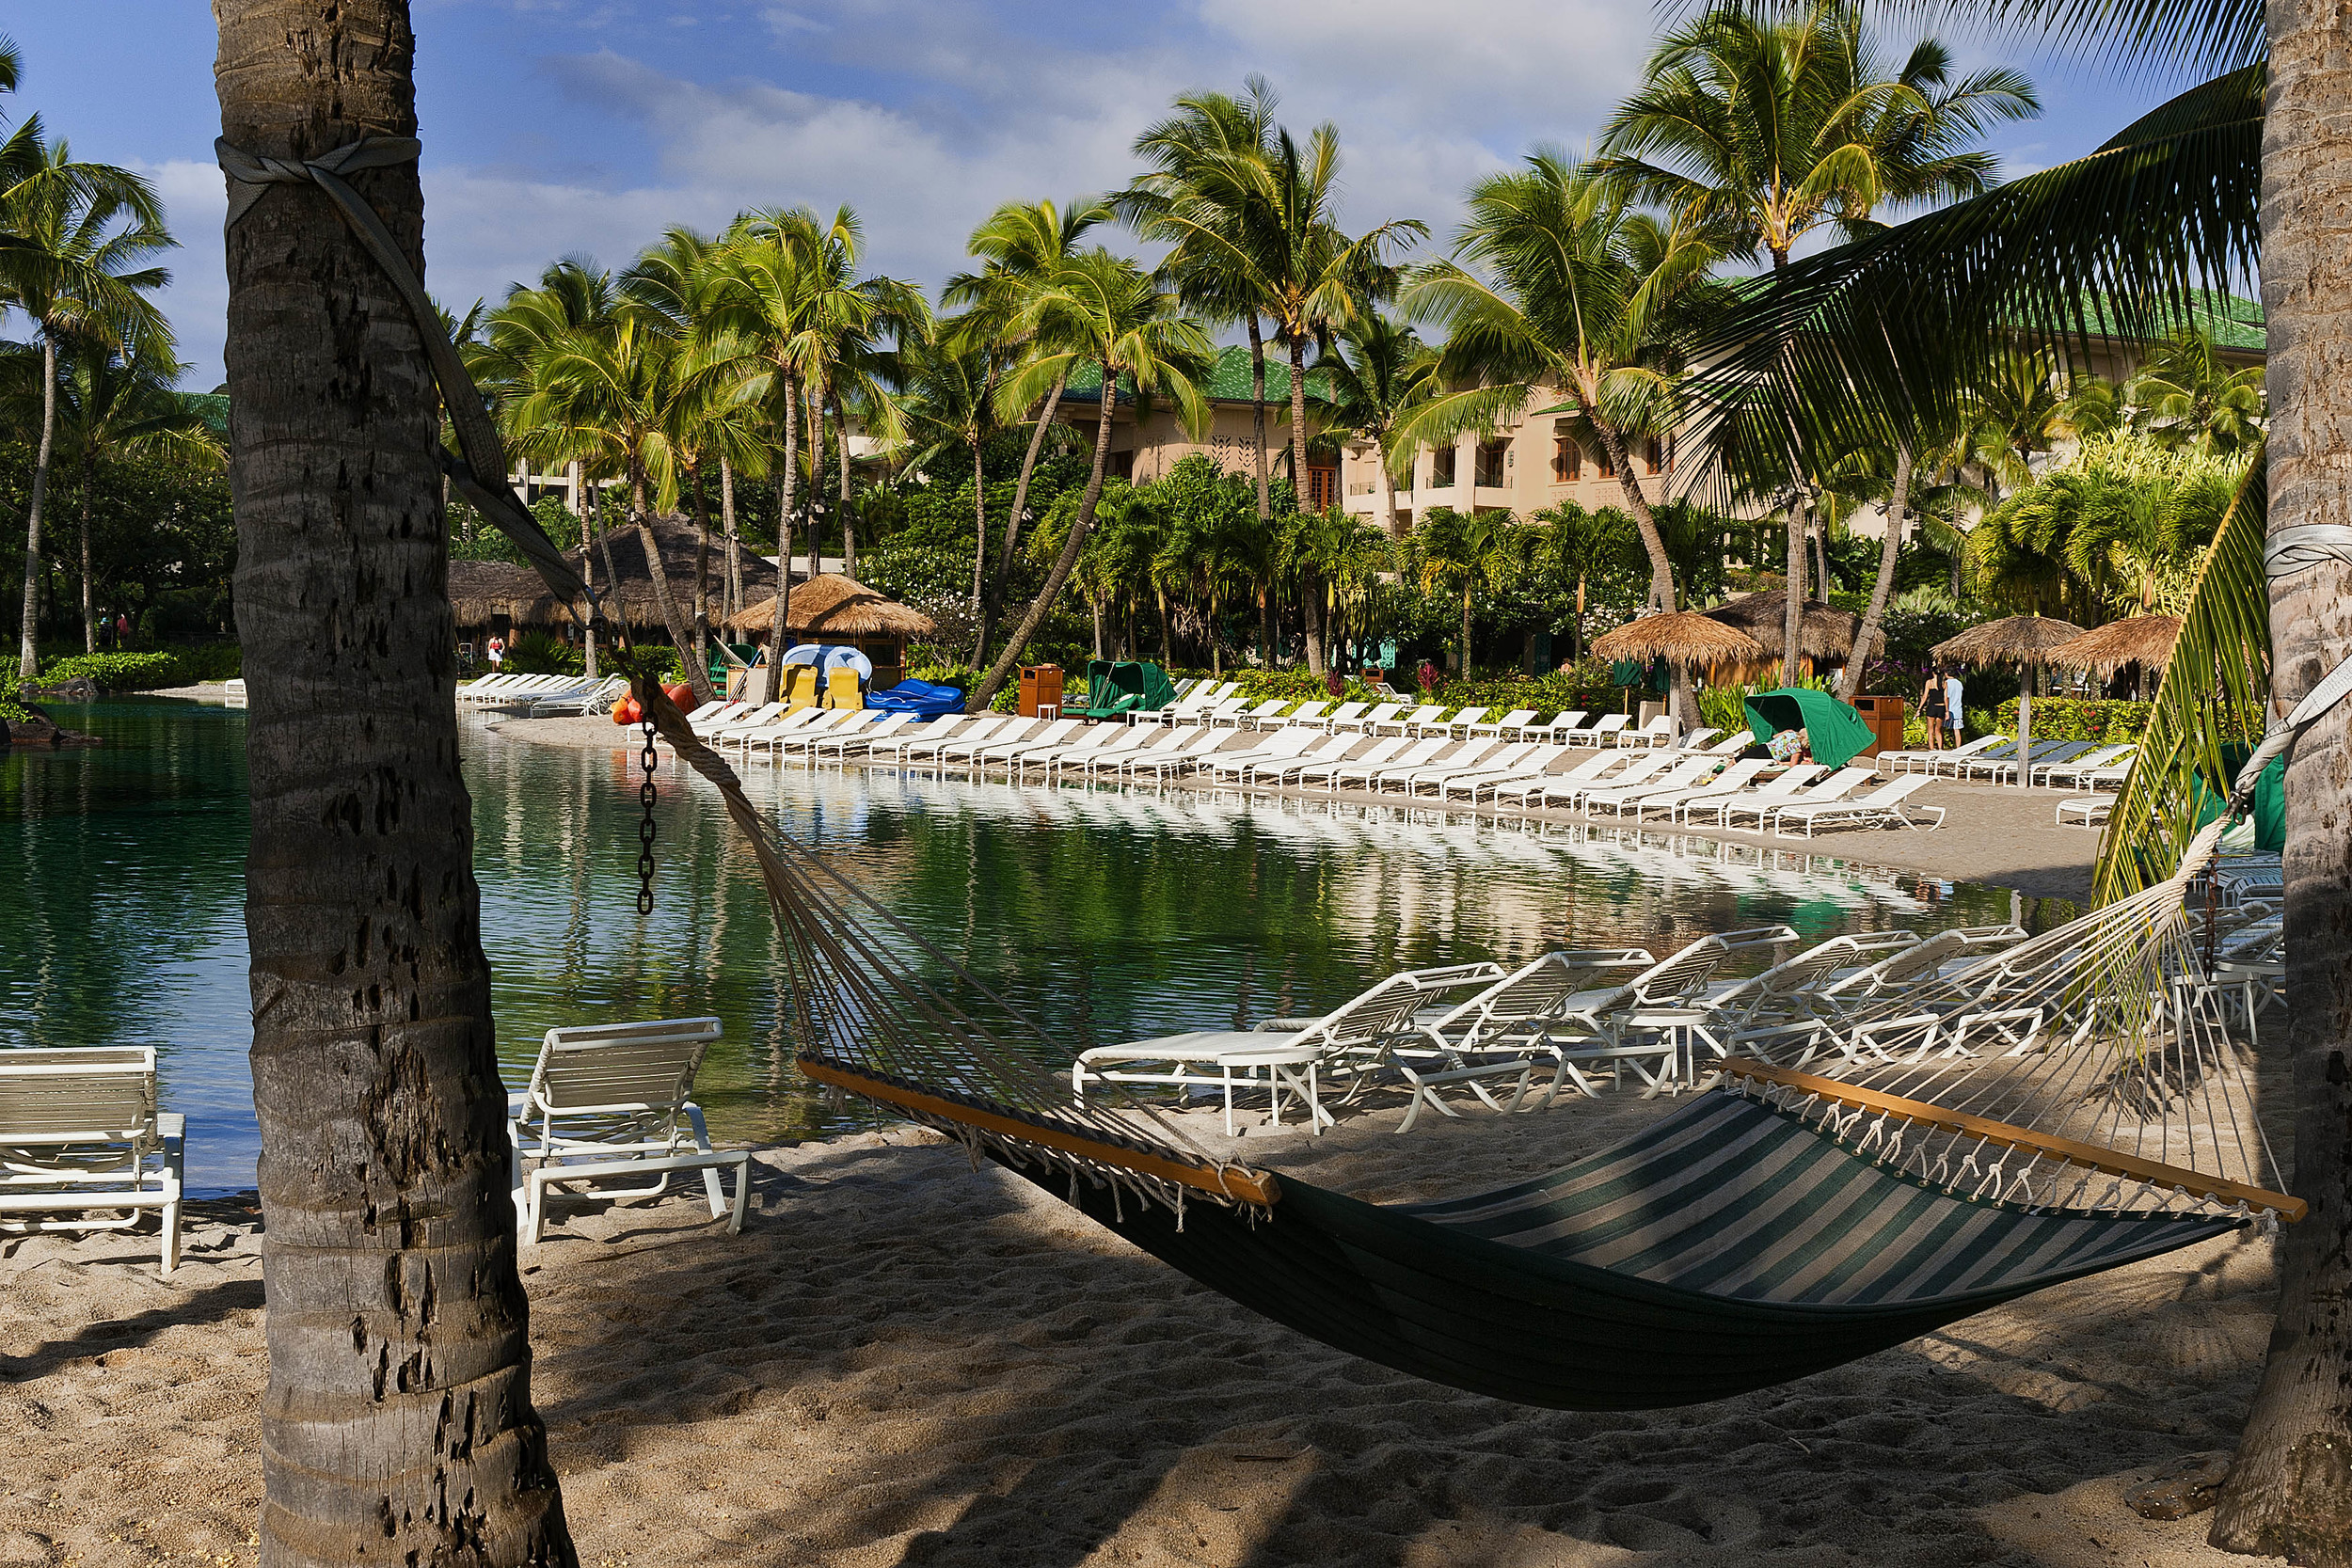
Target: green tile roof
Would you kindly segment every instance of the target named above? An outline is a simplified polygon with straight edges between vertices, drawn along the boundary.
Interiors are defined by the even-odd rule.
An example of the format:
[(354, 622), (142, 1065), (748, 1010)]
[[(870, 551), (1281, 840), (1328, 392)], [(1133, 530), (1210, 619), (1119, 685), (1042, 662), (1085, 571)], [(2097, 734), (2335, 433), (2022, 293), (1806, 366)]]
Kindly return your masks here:
[(224, 437), (228, 435), (230, 399), (223, 393), (179, 393), (179, 397), (186, 409), (195, 415), (215, 434)]
[[(1247, 404), (1250, 399), (1251, 368), (1248, 350), (1244, 344), (1222, 348), (1206, 388), (1211, 400)], [(1266, 353), (1266, 397), (1270, 404), (1287, 403), (1291, 391), (1287, 350), (1269, 343)], [(1063, 396), (1075, 401), (1093, 402), (1099, 398), (1100, 368), (1089, 361), (1074, 371)], [(1328, 396), (1328, 377), (1311, 371), (1307, 377), (1307, 391), (1310, 398), (1322, 399)], [(1121, 398), (1132, 397), (1132, 385), (1122, 381)]]
[[(2266, 351), (2265, 317), (2261, 302), (2220, 291), (2196, 291), (2189, 309), (2190, 323), (2212, 338), (2217, 347), (2251, 352)], [(2114, 337), (2123, 335), (2114, 329), (2105, 295), (2085, 295), (2082, 324), (2094, 335)]]

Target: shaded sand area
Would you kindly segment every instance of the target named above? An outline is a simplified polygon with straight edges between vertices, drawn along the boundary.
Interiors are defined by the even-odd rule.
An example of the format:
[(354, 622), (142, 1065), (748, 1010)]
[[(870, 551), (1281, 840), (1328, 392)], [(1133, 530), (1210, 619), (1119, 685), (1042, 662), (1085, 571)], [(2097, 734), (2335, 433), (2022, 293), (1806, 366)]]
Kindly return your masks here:
[[(753, 1219), (731, 1240), (693, 1203), (560, 1206), (550, 1242), (526, 1256), (539, 1398), (583, 1564), (1068, 1565), (1395, 1564), (1402, 1568), (1701, 1563), (2184, 1567), (2238, 1561), (2202, 1544), (2210, 1513), (2159, 1525), (2122, 1509), (2121, 1492), (2183, 1454), (2232, 1446), (2269, 1331), (2270, 1244), (2234, 1237), (2045, 1292), (1804, 1382), (1690, 1410), (1624, 1414), (1545, 1412), (1456, 1392), (1344, 1356), (1224, 1302), (1045, 1195), (926, 1132), (903, 1129), (759, 1153)], [(0, 1261), (0, 1407), (12, 1451), (0, 1488), (0, 1564), (247, 1562), (259, 1489), (256, 1401), (264, 1377), (258, 1242), (246, 1206), (204, 1205), (182, 1275), (158, 1281), (151, 1237), (14, 1240)], [(1615, 1099), (1511, 1118), (1466, 1117), (1395, 1136), (1393, 1104), (1311, 1142), (1294, 1132), (1245, 1138), (1235, 1153), (1376, 1200), (1435, 1196), (1523, 1177), (1600, 1146), (1665, 1106)]]
[[(1843, 859), (1860, 864), (2014, 889), (2028, 895), (2087, 899), (2099, 837), (2097, 832), (2056, 826), (2054, 810), (2065, 793), (2043, 788), (2026, 790), (1938, 780), (1912, 799), (1915, 803), (1947, 808), (1940, 830), (1826, 830), (1811, 839), (1749, 832), (1674, 829), (1674, 836), (1743, 844)], [(635, 757), (635, 732), (623, 732), (605, 718), (504, 719), (494, 721), (501, 736), (548, 744), (627, 751)], [(1403, 796), (1331, 795), (1287, 787), (1252, 789), (1254, 794), (1349, 809), (1367, 804), (1403, 809)], [(1524, 816), (1513, 812), (1505, 822), (1536, 821), (1570, 826), (1586, 820), (1564, 811)], [(1223, 749), (1247, 750), (1251, 732), (1237, 732)], [(754, 777), (769, 769), (770, 764), (755, 760), (747, 769)], [(1653, 822), (1644, 831), (1663, 836), (1664, 825)], [(1596, 825), (1615, 832), (1613, 821), (1601, 817)], [(1423, 798), (1419, 808), (1433, 811), (1435, 803)]]

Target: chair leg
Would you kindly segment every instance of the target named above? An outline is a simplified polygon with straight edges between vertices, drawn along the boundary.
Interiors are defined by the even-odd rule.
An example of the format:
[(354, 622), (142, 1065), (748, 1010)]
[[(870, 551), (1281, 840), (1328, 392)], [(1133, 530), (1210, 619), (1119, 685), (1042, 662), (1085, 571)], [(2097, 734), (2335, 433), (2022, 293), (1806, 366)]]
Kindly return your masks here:
[[(750, 1159), (747, 1153), (742, 1164), (737, 1168), (735, 1192), (728, 1229), (730, 1235), (739, 1235), (747, 1211), (750, 1181)], [(713, 1191), (717, 1189), (717, 1172), (711, 1173)]]
[(168, 1277), (179, 1264), (181, 1220), (181, 1202), (176, 1196), (162, 1207), (161, 1275)]
[(525, 1190), (525, 1205), (522, 1220), (523, 1241), (528, 1245), (540, 1244), (548, 1189), (545, 1180), (548, 1172), (535, 1170), (527, 1175)]

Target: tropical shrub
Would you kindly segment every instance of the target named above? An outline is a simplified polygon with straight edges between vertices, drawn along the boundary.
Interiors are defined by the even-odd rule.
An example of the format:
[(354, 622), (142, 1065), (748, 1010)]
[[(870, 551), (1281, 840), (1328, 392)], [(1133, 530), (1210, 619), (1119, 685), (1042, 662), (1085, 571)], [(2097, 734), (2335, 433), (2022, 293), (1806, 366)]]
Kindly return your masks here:
[(585, 672), (583, 649), (567, 644), (545, 629), (533, 629), (516, 636), (510, 644), (504, 657), (504, 667), (509, 673), (524, 674), (580, 674)]
[(11, 696), (0, 695), (0, 725), (25, 721), (32, 717), (32, 709)]
[[(2037, 739), (2118, 743), (2138, 739), (2146, 729), (2153, 705), (2148, 703), (2125, 700), (2036, 698), (2032, 707), (2033, 734)], [(2015, 735), (2019, 701), (2013, 696), (2002, 703), (1993, 716), (1994, 727), (2003, 734)], [(2251, 736), (2230, 736), (2234, 740)]]
[(108, 652), (78, 655), (56, 660), (40, 672), (38, 680), (43, 687), (56, 687), (72, 680), (87, 678), (103, 691), (128, 691), (150, 690), (183, 683), (180, 657), (171, 652)]

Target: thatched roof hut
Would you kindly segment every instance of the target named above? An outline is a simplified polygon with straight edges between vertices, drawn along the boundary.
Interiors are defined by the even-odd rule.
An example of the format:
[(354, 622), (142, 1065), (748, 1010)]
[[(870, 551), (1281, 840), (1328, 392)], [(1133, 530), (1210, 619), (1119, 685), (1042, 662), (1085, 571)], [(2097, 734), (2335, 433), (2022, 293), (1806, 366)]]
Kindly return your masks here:
[(1752, 663), (1766, 657), (1766, 648), (1753, 637), (1697, 611), (1675, 611), (1649, 615), (1619, 627), (1595, 641), (1591, 648), (1597, 657), (1612, 660), (1627, 659), (1644, 661), (1662, 657), (1671, 665), (1706, 669)]
[(2169, 661), (2184, 623), (2179, 617), (2161, 614), (2141, 614), (2119, 620), (2075, 637), (2049, 652), (2046, 662), (2060, 668), (2095, 673), (2106, 680), (2127, 666), (2137, 666), (2149, 671), (2160, 671)]
[(2048, 662), (2051, 651), (2083, 635), (2083, 628), (2062, 620), (2025, 614), (1979, 625), (1930, 649), (1933, 660), (1973, 666), (2011, 665), (2031, 668)]
[[(1861, 624), (1861, 616), (1817, 599), (1803, 602), (1800, 624), (1800, 656), (1820, 663), (1843, 664), (1850, 658)], [(1783, 642), (1787, 599), (1785, 593), (1767, 591), (1740, 595), (1702, 612), (1708, 618), (1750, 635), (1770, 650), (1779, 649)]]
[[(448, 586), (459, 626), (485, 626), (503, 619), (514, 627), (569, 626), (570, 617), (531, 567), (497, 562), (452, 562)], [(610, 620), (649, 628), (662, 624), (640, 532), (633, 523), (611, 530), (591, 552), (588, 569)], [(694, 523), (681, 516), (662, 516), (651, 520), (670, 594), (680, 614), (691, 618), (700, 536)], [(775, 594), (778, 572), (769, 561), (746, 547), (740, 557), (746, 601)], [(713, 537), (708, 563), (708, 589), (715, 600), (725, 577), (724, 541)]]
[[(930, 636), (937, 630), (932, 619), (842, 574), (824, 574), (791, 587), (784, 631), (796, 639), (852, 642), (866, 639), (904, 641)], [(745, 633), (772, 633), (783, 597), (772, 594), (726, 622), (730, 630)]]

